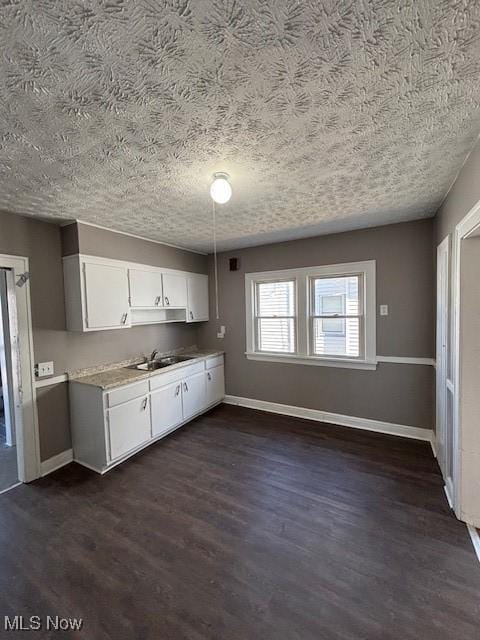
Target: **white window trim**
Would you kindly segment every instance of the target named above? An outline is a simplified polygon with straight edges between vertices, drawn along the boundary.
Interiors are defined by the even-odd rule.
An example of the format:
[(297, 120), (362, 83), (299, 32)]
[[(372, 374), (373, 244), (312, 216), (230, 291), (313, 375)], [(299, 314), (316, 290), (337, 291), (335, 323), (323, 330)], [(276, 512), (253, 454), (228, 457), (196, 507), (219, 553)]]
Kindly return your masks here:
[[(377, 366), (376, 345), (376, 260), (293, 269), (245, 274), (246, 324), (246, 357), (250, 360), (347, 368), (375, 370)], [(364, 358), (355, 358), (309, 355), (309, 349), (309, 280), (314, 277), (345, 276), (363, 274), (364, 288), (365, 349)], [(271, 353), (256, 351), (254, 322), (255, 282), (270, 281), (276, 279), (295, 279), (297, 284), (296, 300), (297, 304), (297, 353), (293, 354)]]

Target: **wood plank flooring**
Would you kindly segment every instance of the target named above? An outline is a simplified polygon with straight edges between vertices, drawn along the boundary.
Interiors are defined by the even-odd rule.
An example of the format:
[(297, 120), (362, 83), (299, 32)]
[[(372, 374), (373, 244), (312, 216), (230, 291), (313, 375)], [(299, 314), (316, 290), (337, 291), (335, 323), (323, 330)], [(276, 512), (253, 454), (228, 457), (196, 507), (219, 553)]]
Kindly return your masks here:
[[(480, 569), (465, 526), (452, 516), (444, 497), (442, 480), (428, 444), (222, 405), (102, 477), (73, 464), (43, 479), (0, 496), (0, 626), (5, 615), (54, 615), (83, 618), (83, 631), (61, 634), (44, 631), (25, 632), (25, 637), (156, 640), (478, 640), (480, 636)], [(20, 633), (0, 631), (0, 638), (22, 638)]]

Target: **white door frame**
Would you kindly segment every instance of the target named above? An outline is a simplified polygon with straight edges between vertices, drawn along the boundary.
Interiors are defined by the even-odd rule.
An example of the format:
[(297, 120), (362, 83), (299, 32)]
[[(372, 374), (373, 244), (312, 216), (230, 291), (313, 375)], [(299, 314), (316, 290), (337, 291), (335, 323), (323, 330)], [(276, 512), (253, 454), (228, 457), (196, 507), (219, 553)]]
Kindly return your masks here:
[(450, 261), (450, 234), (437, 246), (437, 296), (436, 319), (436, 428), (435, 433), (437, 458), (447, 484), (448, 464), (447, 464), (449, 453), (446, 449), (448, 440), (447, 435), (447, 396), (448, 390), (447, 383), (449, 350), (449, 319), (451, 311), (449, 296)]
[(15, 305), (9, 304), (10, 335), (12, 352), (12, 359), (13, 397), (15, 409), (15, 422), (19, 481), (28, 482), (40, 477), (40, 458), (38, 421), (35, 386), (34, 381), (34, 358), (29, 277), (22, 278), (23, 274), (29, 274), (29, 260), (25, 257), (6, 255), (0, 254), (0, 268), (10, 269), (13, 277), (13, 285), (15, 292)]
[(452, 295), (453, 314), (452, 341), (453, 426), (453, 490), (451, 498), (454, 511), (458, 518), (462, 520), (461, 503), (461, 467), (462, 461), (461, 457), (462, 437), (460, 418), (460, 325), (461, 263), (462, 241), (467, 238), (480, 228), (480, 199), (458, 224), (455, 229), (453, 241)]

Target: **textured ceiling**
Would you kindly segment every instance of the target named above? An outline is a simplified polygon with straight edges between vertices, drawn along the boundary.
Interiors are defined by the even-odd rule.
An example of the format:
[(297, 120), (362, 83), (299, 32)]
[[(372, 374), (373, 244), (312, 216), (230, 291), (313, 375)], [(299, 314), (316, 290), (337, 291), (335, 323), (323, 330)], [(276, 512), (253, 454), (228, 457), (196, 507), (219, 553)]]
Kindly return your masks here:
[(134, 0), (77, 1), (0, 0), (0, 209), (55, 219), (78, 219), (196, 249), (211, 249), (211, 202), (208, 196), (209, 179), (215, 169), (230, 172), (234, 194), (229, 204), (218, 208), (218, 246), (228, 248), (430, 216), (436, 211), (480, 129), (480, 2), (476, 0)]

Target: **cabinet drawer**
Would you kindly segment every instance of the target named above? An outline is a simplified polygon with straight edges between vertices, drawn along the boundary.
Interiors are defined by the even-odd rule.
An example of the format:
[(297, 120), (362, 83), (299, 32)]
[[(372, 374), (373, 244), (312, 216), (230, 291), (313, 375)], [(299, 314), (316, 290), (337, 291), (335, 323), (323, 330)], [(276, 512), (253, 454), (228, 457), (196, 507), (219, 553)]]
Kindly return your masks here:
[(206, 361), (206, 370), (211, 369), (224, 364), (224, 357), (223, 355), (219, 355), (208, 359)]
[(141, 380), (143, 381), (119, 388), (107, 393), (107, 406), (112, 407), (130, 400), (147, 394), (149, 390), (148, 385), (148, 380)]
[(152, 391), (161, 387), (165, 386), (174, 382), (182, 380), (197, 373), (204, 371), (205, 365), (203, 361), (178, 368), (168, 372), (163, 372), (153, 376), (150, 379), (150, 388)]

